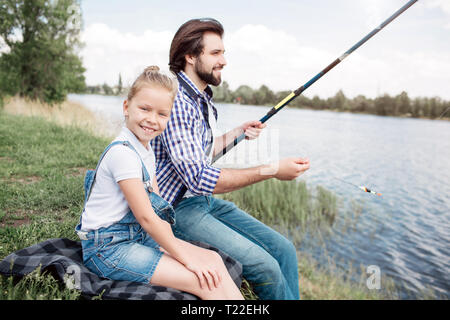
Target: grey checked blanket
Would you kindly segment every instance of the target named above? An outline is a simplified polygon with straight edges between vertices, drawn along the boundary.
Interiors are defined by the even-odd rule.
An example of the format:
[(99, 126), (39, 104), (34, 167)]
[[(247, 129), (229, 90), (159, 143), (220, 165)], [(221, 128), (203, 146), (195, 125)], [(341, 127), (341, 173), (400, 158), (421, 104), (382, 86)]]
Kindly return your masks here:
[[(62, 238), (56, 238), (45, 241), (12, 253), (0, 261), (0, 275), (22, 277), (40, 267), (42, 272), (47, 271), (69, 288), (74, 288), (80, 290), (83, 297), (88, 298), (101, 295), (102, 299), (158, 300), (195, 300), (199, 298), (191, 294), (170, 288), (134, 282), (110, 280), (99, 277), (83, 266), (81, 242)], [(206, 244), (198, 242), (192, 242), (196, 245), (216, 251), (220, 254), (234, 282), (240, 287), (242, 279), (242, 265), (221, 251)]]

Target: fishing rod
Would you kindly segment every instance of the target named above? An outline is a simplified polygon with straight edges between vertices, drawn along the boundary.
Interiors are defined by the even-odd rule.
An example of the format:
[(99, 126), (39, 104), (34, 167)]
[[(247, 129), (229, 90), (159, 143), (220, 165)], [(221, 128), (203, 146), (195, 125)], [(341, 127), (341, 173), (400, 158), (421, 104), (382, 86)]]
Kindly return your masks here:
[[(419, 0), (411, 0), (398, 10), (376, 28), (369, 33), (352, 47), (307, 82), (296, 90), (292, 92), (270, 110), (265, 116), (260, 119), (260, 123), (264, 123), (302, 93), (309, 87), (338, 64), (372, 37), (411, 6)], [(213, 157), (212, 162), (213, 163), (223, 156), (245, 138), (245, 133), (243, 133), (234, 139), (234, 141), (229, 144), (219, 153)]]

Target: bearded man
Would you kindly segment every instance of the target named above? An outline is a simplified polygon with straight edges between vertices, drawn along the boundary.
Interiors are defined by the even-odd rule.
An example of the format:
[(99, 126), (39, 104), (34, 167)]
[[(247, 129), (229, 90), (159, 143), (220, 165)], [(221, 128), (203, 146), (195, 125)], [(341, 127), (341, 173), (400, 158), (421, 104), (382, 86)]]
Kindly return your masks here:
[(258, 121), (249, 121), (222, 135), (217, 134), (217, 111), (214, 105), (210, 85), (217, 86), (221, 83), (221, 72), (226, 64), (222, 25), (215, 19), (208, 18), (189, 20), (181, 26), (174, 36), (170, 50), (170, 70), (177, 75), (179, 87), (170, 118), (165, 131), (151, 142), (156, 158), (157, 180), (161, 196), (174, 206), (176, 223), (173, 228), (176, 237), (186, 240), (202, 241), (222, 250), (242, 264), (244, 278), (249, 282), (260, 299), (283, 300), (299, 300), (298, 263), (295, 247), (288, 239), (237, 207), (234, 203), (216, 198), (213, 194), (227, 193), (270, 178), (282, 180), (293, 180), (309, 168), (309, 160), (305, 158), (286, 158), (279, 161), (275, 172), (265, 165), (241, 169), (219, 168), (212, 165), (212, 158), (223, 150), (226, 145), (244, 132), (249, 140), (257, 138), (265, 125)]

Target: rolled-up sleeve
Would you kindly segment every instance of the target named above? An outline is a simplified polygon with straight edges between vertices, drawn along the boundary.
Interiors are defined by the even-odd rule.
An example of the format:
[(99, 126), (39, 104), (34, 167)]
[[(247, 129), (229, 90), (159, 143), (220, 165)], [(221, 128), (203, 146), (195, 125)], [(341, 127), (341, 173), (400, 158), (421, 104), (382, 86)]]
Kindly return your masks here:
[(161, 140), (171, 159), (171, 161), (178, 175), (190, 192), (196, 195), (208, 195), (212, 194), (217, 183), (221, 169), (210, 165), (202, 144), (203, 122), (201, 116), (194, 106), (181, 98), (177, 97), (174, 104), (171, 117), (166, 128), (161, 135)]

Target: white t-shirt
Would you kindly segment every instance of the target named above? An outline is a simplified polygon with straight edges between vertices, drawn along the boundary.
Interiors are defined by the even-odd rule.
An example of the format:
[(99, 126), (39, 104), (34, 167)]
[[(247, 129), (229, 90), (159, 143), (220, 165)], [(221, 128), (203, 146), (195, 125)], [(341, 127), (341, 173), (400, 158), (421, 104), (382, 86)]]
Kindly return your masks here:
[[(121, 144), (111, 147), (102, 160), (99, 166), (91, 193), (82, 216), (81, 231), (88, 231), (95, 230), (103, 227), (107, 227), (119, 221), (126, 215), (129, 210), (128, 204), (118, 184), (119, 181), (127, 179), (136, 178), (142, 179), (142, 164), (137, 154), (130, 147)], [(152, 182), (155, 176), (155, 156), (149, 144), (148, 151), (128, 128), (123, 127), (121, 132), (113, 141), (128, 141), (137, 150), (143, 161)]]

